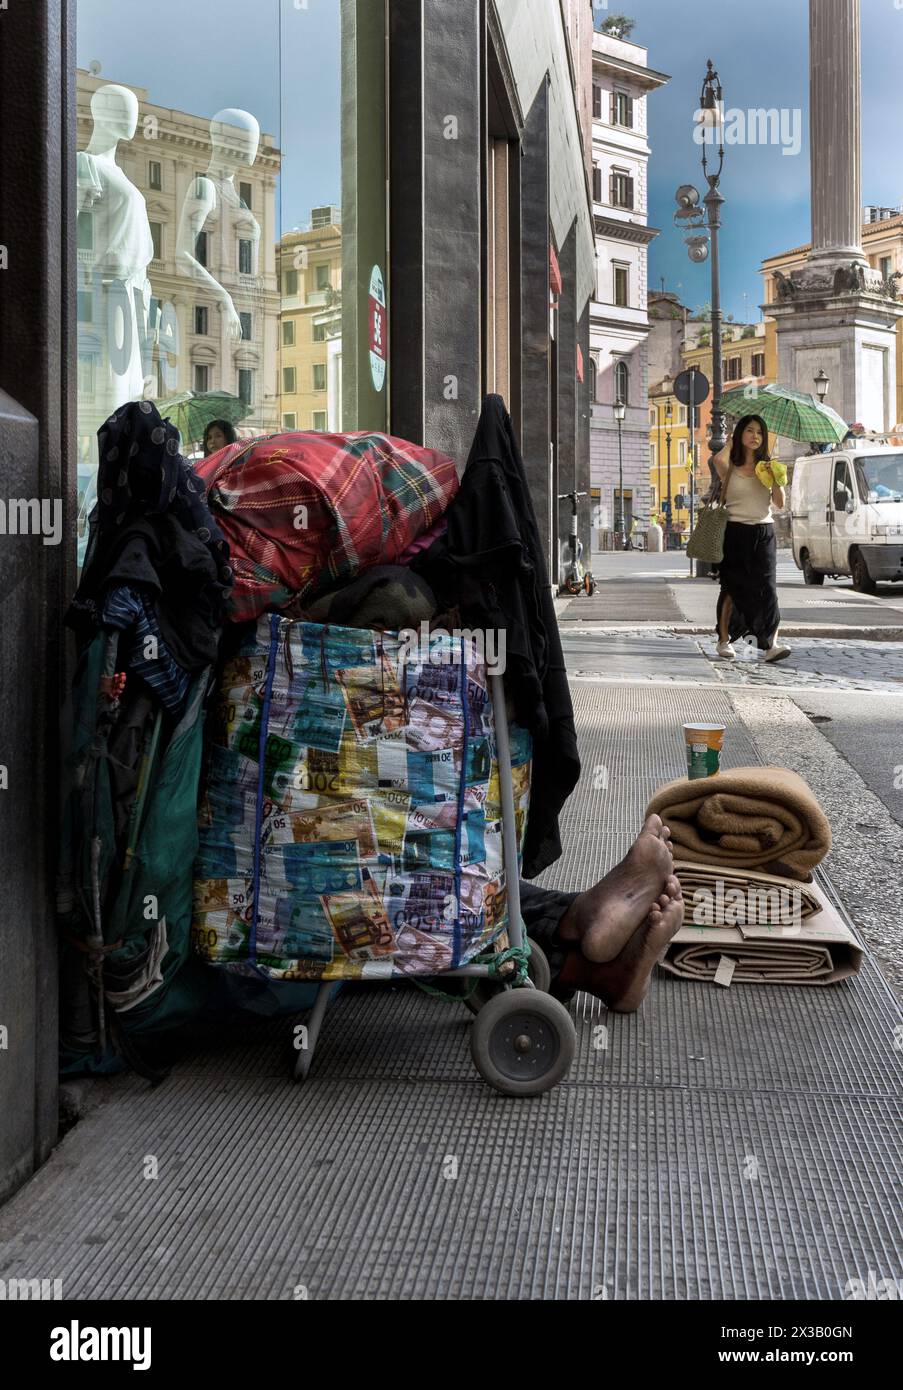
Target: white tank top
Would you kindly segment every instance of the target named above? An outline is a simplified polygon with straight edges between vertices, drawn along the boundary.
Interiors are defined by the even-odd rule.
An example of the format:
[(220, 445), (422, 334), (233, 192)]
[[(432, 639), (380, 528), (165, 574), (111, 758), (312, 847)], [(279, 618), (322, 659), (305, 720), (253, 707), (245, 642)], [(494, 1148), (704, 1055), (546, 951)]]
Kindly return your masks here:
[(770, 489), (762, 483), (755, 474), (748, 476), (741, 474), (732, 466), (730, 473), (725, 506), (730, 521), (748, 524), (763, 524), (772, 522)]

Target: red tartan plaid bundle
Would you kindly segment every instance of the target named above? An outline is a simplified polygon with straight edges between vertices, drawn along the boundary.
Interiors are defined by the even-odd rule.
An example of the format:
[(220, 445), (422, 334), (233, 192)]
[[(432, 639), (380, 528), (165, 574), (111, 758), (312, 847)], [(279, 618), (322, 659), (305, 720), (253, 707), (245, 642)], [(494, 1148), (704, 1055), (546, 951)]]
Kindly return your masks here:
[(443, 454), (385, 434), (362, 432), (344, 433), (290, 432), (233, 443), (195, 465), (207, 489), (207, 501), (228, 541), (234, 577), (230, 616), (236, 623), (254, 619), (266, 610), (281, 609), (296, 598), (303, 602), (374, 565), (396, 563), (406, 548), (446, 511), (459, 487), (454, 460)]

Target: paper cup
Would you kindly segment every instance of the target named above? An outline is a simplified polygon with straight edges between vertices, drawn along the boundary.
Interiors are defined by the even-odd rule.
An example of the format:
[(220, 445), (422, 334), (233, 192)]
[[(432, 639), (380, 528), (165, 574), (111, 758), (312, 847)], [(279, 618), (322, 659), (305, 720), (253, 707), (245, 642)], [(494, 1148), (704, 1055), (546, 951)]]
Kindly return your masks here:
[(720, 759), (726, 725), (721, 724), (695, 723), (685, 723), (683, 727), (687, 757), (688, 779), (704, 778), (720, 772)]

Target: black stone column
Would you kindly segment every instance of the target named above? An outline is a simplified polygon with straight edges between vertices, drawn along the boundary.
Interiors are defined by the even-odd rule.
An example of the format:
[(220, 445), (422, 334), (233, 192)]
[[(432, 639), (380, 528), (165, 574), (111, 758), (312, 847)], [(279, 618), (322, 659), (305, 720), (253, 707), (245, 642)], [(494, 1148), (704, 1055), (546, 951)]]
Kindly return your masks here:
[(390, 0), (390, 304), (391, 431), (450, 453), (464, 467), (480, 408), (481, 316), (481, 7), (478, 0)]
[(76, 368), (75, 311), (75, 5), (67, 0), (29, 0), (0, 10), (0, 240), (6, 264), (0, 276), (0, 498), (62, 502), (63, 541), (55, 546), (34, 535), (0, 534), (0, 763), (6, 770), (0, 786), (0, 849), (3, 883), (3, 919), (0, 925), (0, 1025), (9, 1029), (0, 1072), (0, 1201), (46, 1159), (57, 1136), (57, 950), (54, 909), (59, 803), (59, 712), (64, 670), (61, 616), (73, 585), (75, 558), (75, 416)]
[(552, 520), (557, 514), (557, 505), (551, 495), (550, 435), (551, 425), (549, 309), (549, 194), (548, 79), (541, 83), (525, 121), (520, 174), (521, 398), (521, 448), (540, 534), (553, 583), (556, 579)]

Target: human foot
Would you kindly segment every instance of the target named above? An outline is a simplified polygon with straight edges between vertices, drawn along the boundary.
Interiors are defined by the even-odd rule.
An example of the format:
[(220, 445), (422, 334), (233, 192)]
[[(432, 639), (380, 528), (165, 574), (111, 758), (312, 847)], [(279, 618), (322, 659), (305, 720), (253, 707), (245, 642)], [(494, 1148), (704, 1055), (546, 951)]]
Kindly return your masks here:
[(647, 993), (654, 965), (662, 960), (672, 938), (683, 922), (684, 902), (678, 880), (673, 874), (640, 925), (619, 954), (609, 962), (599, 963), (588, 960), (576, 949), (568, 952), (558, 979), (562, 986), (586, 991), (602, 999), (611, 1011), (629, 1013), (637, 1010)]
[(672, 852), (669, 832), (658, 815), (651, 815), (623, 860), (592, 888), (577, 897), (561, 920), (556, 934), (562, 941), (579, 943), (584, 956), (592, 962), (611, 961), (621, 952), (665, 889), (666, 880), (672, 875)]

